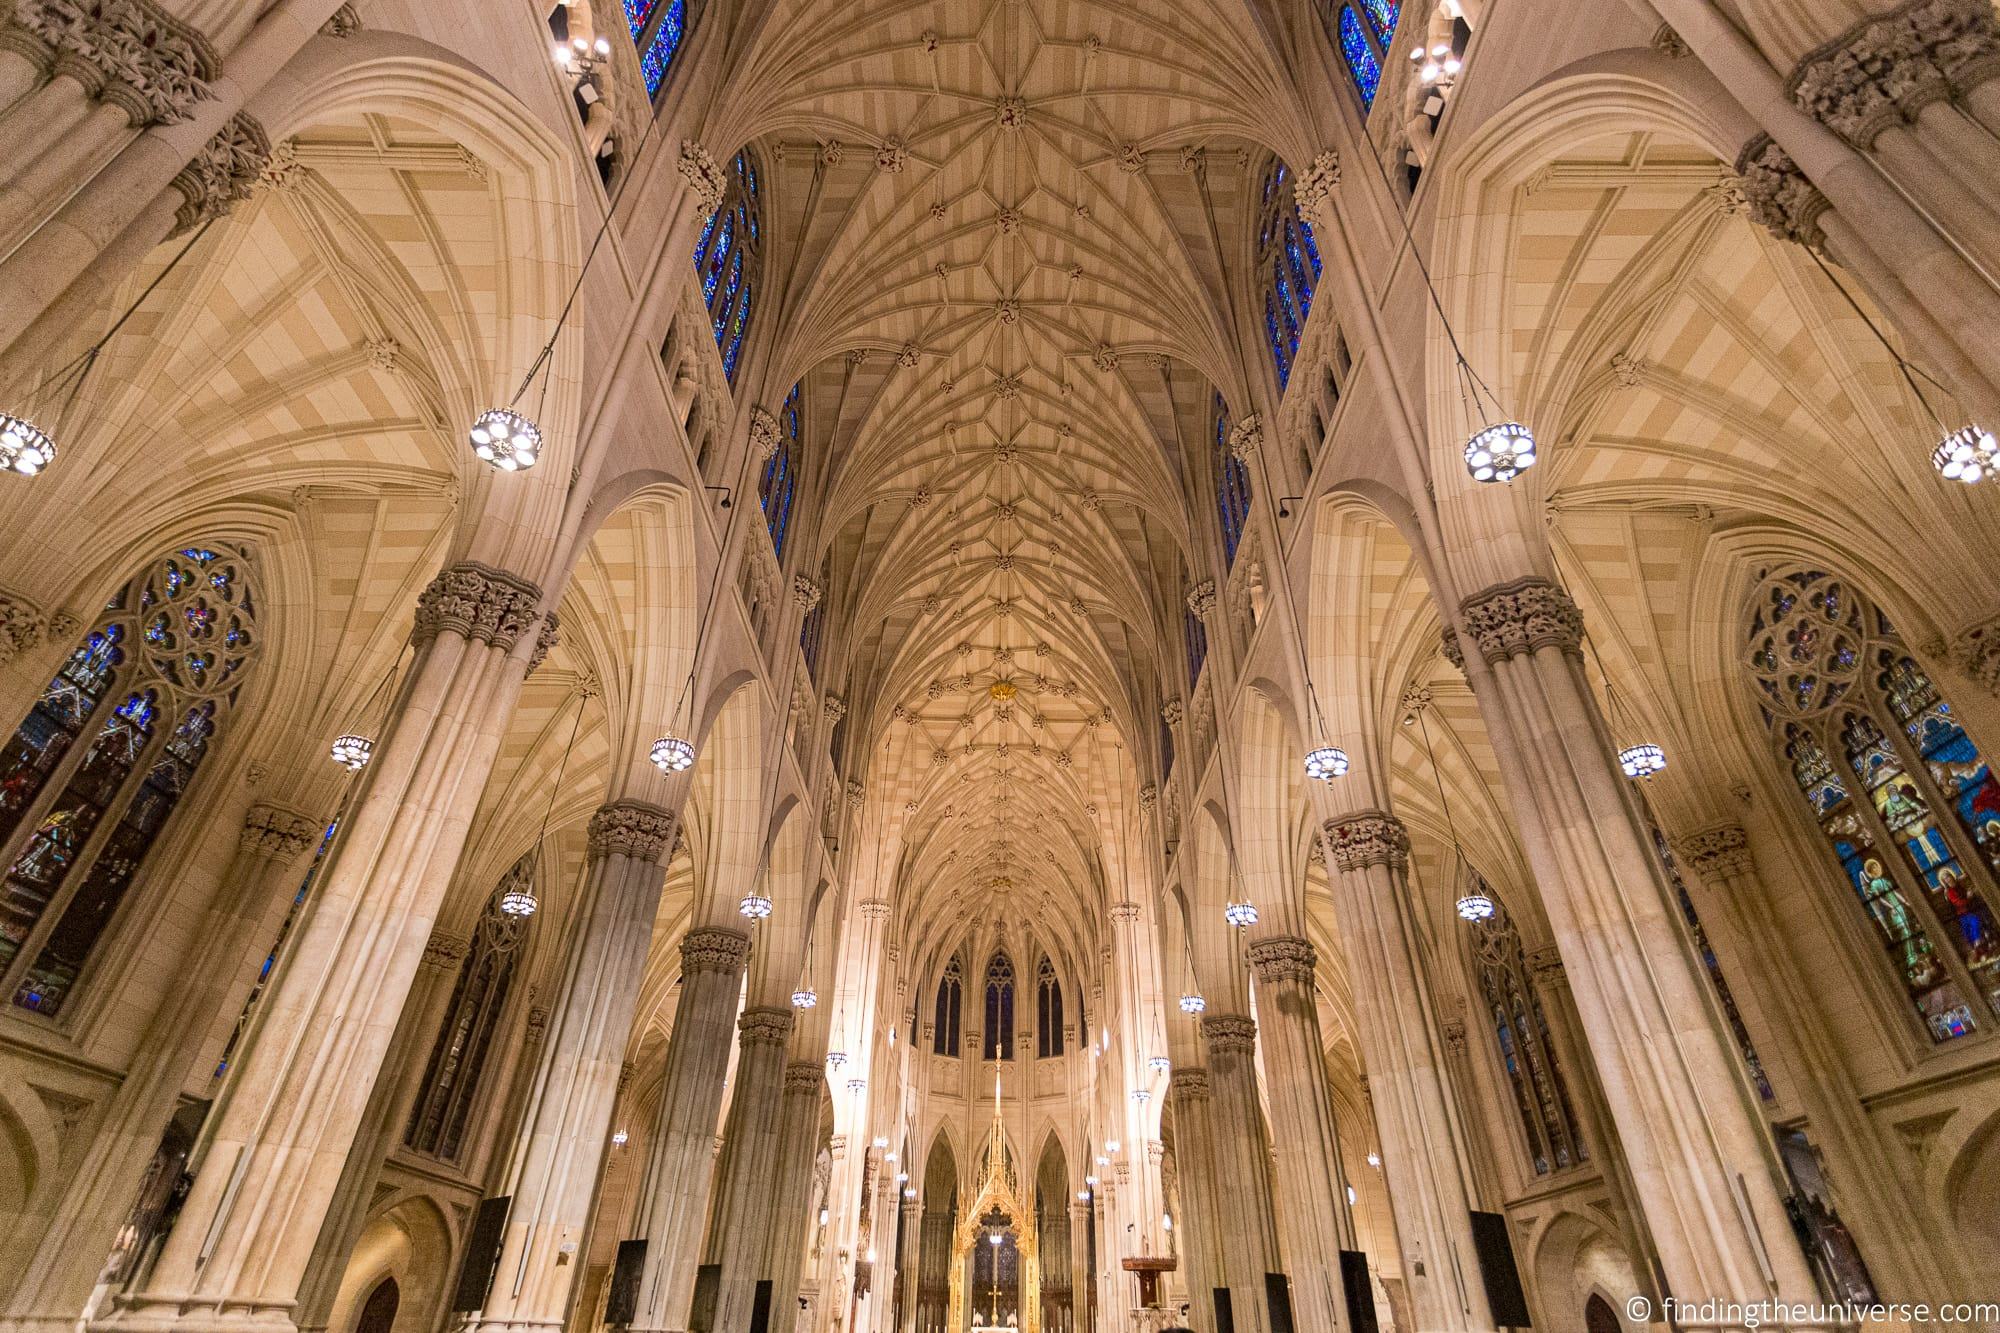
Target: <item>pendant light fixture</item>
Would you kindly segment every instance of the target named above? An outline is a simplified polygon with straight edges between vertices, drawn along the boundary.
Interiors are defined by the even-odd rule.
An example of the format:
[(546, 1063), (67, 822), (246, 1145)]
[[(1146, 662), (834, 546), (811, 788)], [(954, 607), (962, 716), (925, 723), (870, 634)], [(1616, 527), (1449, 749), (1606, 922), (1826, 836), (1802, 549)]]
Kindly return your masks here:
[(352, 772), (358, 772), (371, 761), (375, 744), (371, 731), (386, 725), (389, 702), (393, 697), (393, 685), (407, 648), (407, 643), (397, 654), (390, 668), (362, 708), (361, 717), (366, 720), (361, 727), (338, 736), (329, 748), (329, 758)]
[(1192, 956), (1191, 941), (1184, 938), (1184, 960), (1185, 964), (1184, 983), (1178, 1004), (1181, 1011), (1190, 1016), (1198, 1016), (1206, 1010), (1206, 1002), (1200, 991), (1195, 979)]
[(199, 228), (101, 337), (70, 362), (59, 368), (39, 389), (40, 403), (31, 402), (21, 413), (0, 409), (0, 468), (28, 477), (36, 476), (55, 460), (57, 453), (56, 434), (66, 425), (69, 412), (94, 365), (105, 347), (210, 229), (216, 219), (212, 217)]
[[(1465, 867), (1464, 857), (1456, 836), (1455, 824), (1429, 735), (1426, 716), (1427, 705), (1419, 705), (1411, 713), (1419, 727), (1428, 764), (1432, 771), (1434, 783), (1456, 864)], [(1475, 877), (1455, 903), (1457, 914), (1467, 922), (1478, 923), (1490, 919), (1494, 913), (1494, 904)]]
[[(1617, 755), (1621, 770), (1627, 778), (1636, 781), (1649, 780), (1668, 766), (1664, 748), (1652, 741), (1641, 741), (1619, 747)], [(1596, 661), (1605, 697), (1607, 720), (1615, 735), (1624, 728), (1624, 715), (1617, 695), (1611, 683), (1600, 651), (1591, 643), (1591, 652)], [(1584, 641), (1590, 642), (1587, 633)]]
[(800, 980), (790, 997), (790, 1002), (793, 1008), (802, 1011), (814, 1008), (819, 1000), (816, 991), (811, 984), (812, 939), (808, 938), (801, 968)]
[[(535, 845), (538, 851), (544, 847), (554, 806), (565, 776), (568, 760), (573, 752), (588, 694), (579, 688), (573, 696), (577, 701), (577, 713), (550, 792), (541, 827)], [(509, 916), (524, 918), (534, 915), (539, 906), (531, 878), (519, 881), (502, 896), (499, 905), (500, 910)]]

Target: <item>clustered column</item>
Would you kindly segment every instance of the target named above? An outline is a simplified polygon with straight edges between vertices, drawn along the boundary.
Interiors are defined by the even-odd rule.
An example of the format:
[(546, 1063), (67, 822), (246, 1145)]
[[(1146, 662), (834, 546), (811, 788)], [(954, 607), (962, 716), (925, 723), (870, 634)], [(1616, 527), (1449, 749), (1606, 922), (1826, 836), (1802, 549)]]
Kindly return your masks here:
[(738, 1021), (739, 1053), (725, 1131), (725, 1146), (718, 1184), (710, 1258), (721, 1265), (715, 1325), (718, 1330), (748, 1330), (756, 1282), (765, 1265), (765, 1251), (774, 1238), (786, 1046), (795, 1018), (790, 1008), (757, 1007), (744, 1010)]
[[(1169, 1084), (1182, 1215), (1177, 1221), (1176, 1240), (1190, 1296), (1189, 1323), (1201, 1333), (1214, 1333), (1212, 1288), (1226, 1284), (1220, 1257), (1221, 1226), (1211, 1164), (1213, 1136), (1210, 1118), (1210, 1083), (1207, 1069), (1183, 1066), (1172, 1071)], [(1083, 1302), (1087, 1292), (1087, 1239), (1080, 1219), (1072, 1218), (1072, 1248), (1084, 1278), (1078, 1282), (1076, 1301)]]
[(1358, 1024), (1357, 1039), (1374, 1102), (1384, 1170), (1416, 1321), (1427, 1330), (1491, 1329), (1469, 1218), (1476, 1194), (1460, 1125), (1446, 1087), (1436, 1011), (1421, 955), (1408, 876), (1409, 837), (1400, 820), (1381, 810), (1365, 810), (1325, 821), (1323, 839), (1342, 936), (1347, 949)]
[(1270, 1328), (1264, 1285), (1265, 1274), (1279, 1270), (1278, 1249), (1273, 1219), (1270, 1167), (1256, 1085), (1255, 1052), (1257, 1023), (1244, 1015), (1210, 1014), (1202, 1019), (1211, 1092), (1211, 1157), (1216, 1185), (1214, 1211), (1221, 1243), (1221, 1271), (1232, 1294), (1232, 1316), (1237, 1329), (1247, 1333)]
[(792, 1310), (802, 1284), (806, 1241), (811, 1223), (813, 1172), (825, 1077), (820, 1062), (796, 1060), (785, 1067), (776, 1151), (773, 1227), (762, 1273), (773, 1282), (773, 1319)]

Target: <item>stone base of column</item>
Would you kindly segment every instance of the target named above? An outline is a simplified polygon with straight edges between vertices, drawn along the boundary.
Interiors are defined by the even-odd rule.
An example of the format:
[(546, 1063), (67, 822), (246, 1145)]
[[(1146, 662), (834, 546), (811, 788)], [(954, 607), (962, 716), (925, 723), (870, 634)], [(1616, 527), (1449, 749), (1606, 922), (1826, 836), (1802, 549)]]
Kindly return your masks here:
[(108, 1315), (90, 1322), (90, 1333), (274, 1333), (300, 1333), (293, 1319), (294, 1302), (245, 1302), (196, 1297), (181, 1299), (153, 1293), (130, 1305), (117, 1305)]

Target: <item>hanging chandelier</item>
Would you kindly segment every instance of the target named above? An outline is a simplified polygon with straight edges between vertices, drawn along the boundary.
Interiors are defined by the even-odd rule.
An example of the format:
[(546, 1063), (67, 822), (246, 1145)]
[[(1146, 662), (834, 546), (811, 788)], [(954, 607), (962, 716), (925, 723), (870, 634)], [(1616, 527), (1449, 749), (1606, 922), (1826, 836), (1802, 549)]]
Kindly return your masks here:
[(1148, 1089), (1133, 1089), (1130, 1094), (1131, 1100), (1138, 1104), (1143, 1105), (1149, 1102), (1152, 1094)]
[(658, 740), (653, 744), (650, 754), (651, 760), (662, 773), (671, 774), (685, 771), (695, 763), (695, 748), (690, 742), (677, 736), (669, 735)]
[(818, 998), (816, 992), (809, 987), (802, 987), (792, 992), (790, 999), (791, 1004), (795, 1009), (804, 1010), (810, 1009), (816, 1006)]
[(773, 908), (772, 900), (766, 896), (753, 892), (748, 894), (740, 901), (738, 910), (741, 915), (754, 921), (765, 919), (771, 915)]
[(1207, 1006), (1204, 997), (1197, 992), (1189, 991), (1181, 996), (1179, 1000), (1179, 1008), (1184, 1014), (1195, 1015), (1202, 1014)]
[(1456, 908), (1459, 916), (1466, 921), (1476, 923), (1491, 919), (1496, 911), (1493, 899), (1480, 889), (1476, 888), (1457, 899)]
[(1969, 424), (1946, 435), (1933, 451), (1932, 464), (1941, 477), (1971, 485), (1986, 479), (2000, 464), (2000, 443), (1991, 432), (1976, 424)]
[(1662, 747), (1651, 743), (1640, 743), (1622, 749), (1618, 756), (1623, 774), (1633, 780), (1648, 779), (1666, 768), (1666, 758)]
[(832, 1050), (826, 1055), (825, 1062), (829, 1069), (836, 1071), (844, 1067), (848, 1060), (847, 1054), (840, 1050)]
[(32, 422), (17, 416), (0, 414), (0, 466), (32, 478), (55, 459), (56, 449), (53, 439)]
[(1253, 903), (1246, 901), (1228, 903), (1224, 910), (1225, 919), (1229, 925), (1241, 929), (1256, 924), (1259, 918), (1258, 910)]
[(543, 440), (541, 430), (535, 422), (510, 408), (492, 408), (476, 417), (469, 431), (469, 442), (476, 456), (501, 472), (514, 472), (531, 468), (538, 460)]
[(1331, 746), (1320, 746), (1310, 751), (1305, 757), (1304, 768), (1309, 779), (1330, 783), (1336, 779), (1345, 776), (1349, 769), (1349, 759), (1344, 750)]
[(623, 1147), (628, 1141), (628, 1135), (625, 1130), (619, 1129), (612, 1134), (611, 1141), (614, 1147)]
[(1153, 1056), (1146, 1062), (1149, 1070), (1155, 1073), (1164, 1073), (1169, 1071), (1171, 1067), (1171, 1060), (1165, 1056)]
[(1484, 427), (1470, 438), (1464, 452), (1467, 468), (1474, 480), (1481, 482), (1508, 482), (1535, 464), (1537, 457), (1534, 437), (1526, 426), (1513, 420)]
[(366, 736), (351, 733), (338, 736), (330, 747), (330, 758), (353, 773), (367, 766), (372, 756), (374, 742)]
[(498, 902), (498, 908), (505, 915), (522, 919), (532, 916), (538, 908), (538, 898), (524, 882), (503, 893)]

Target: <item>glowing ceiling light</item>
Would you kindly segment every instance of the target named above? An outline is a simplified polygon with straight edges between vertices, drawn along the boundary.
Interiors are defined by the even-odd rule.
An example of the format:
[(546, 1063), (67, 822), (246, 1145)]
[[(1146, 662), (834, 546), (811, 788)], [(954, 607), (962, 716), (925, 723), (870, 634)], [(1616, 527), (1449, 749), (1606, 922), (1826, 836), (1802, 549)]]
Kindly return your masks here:
[(469, 429), (469, 442), (476, 456), (499, 470), (512, 472), (531, 468), (538, 460), (542, 442), (540, 428), (525, 416), (506, 408), (495, 408), (482, 413)]
[(1484, 428), (1472, 436), (1465, 448), (1465, 462), (1472, 477), (1479, 482), (1508, 482), (1537, 462), (1535, 439), (1526, 426), (1510, 421)]
[(338, 736), (330, 748), (330, 757), (351, 772), (358, 771), (367, 765), (371, 759), (374, 742), (368, 737), (351, 733)]
[(1309, 779), (1325, 782), (1331, 782), (1347, 773), (1349, 769), (1349, 759), (1344, 750), (1331, 746), (1320, 746), (1309, 752), (1304, 759), (1305, 771)]

